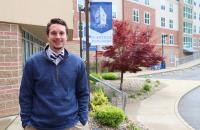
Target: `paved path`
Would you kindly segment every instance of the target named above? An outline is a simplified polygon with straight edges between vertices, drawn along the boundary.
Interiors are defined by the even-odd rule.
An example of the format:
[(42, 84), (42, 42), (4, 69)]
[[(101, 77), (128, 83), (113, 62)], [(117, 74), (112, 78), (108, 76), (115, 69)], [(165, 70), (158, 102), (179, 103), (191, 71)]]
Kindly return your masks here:
[(185, 95), (183, 97), (180, 101), (178, 107), (180, 115), (195, 129), (198, 130), (200, 130), (200, 99), (199, 101), (200, 97), (200, 87), (199, 87), (195, 89), (194, 89)]
[(169, 79), (184, 80), (200, 80), (200, 74), (199, 76), (200, 72), (200, 65), (199, 65), (186, 69), (177, 71), (165, 73), (166, 74), (157, 74), (151, 75), (151, 78), (156, 78), (165, 79)]
[(168, 86), (156, 92), (155, 94), (144, 100), (133, 104), (128, 104), (127, 107), (127, 114), (130, 119), (134, 121), (138, 121), (142, 123), (146, 127), (150, 129), (151, 130), (188, 130), (193, 129), (185, 123), (178, 113), (177, 106), (180, 97), (192, 89), (199, 85), (200, 85), (200, 81), (186, 81), (166, 80), (162, 79), (161, 82), (165, 83)]

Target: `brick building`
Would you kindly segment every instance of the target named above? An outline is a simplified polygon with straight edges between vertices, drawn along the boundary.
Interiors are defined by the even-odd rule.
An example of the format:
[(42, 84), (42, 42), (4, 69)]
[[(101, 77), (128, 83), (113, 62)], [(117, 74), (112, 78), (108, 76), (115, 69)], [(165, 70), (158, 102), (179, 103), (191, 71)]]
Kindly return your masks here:
[[(128, 21), (135, 26), (142, 28), (154, 28), (154, 37), (157, 48), (160, 48), (160, 54), (165, 58), (166, 66), (169, 67), (173, 67), (185, 60), (184, 58), (188, 56), (192, 57), (199, 57), (200, 55), (199, 50), (200, 52), (200, 1), (196, 0), (103, 0), (107, 2), (112, 2), (113, 8), (112, 13), (113, 11), (113, 19), (124, 20)], [(73, 34), (74, 32), (74, 37), (78, 39), (78, 18), (77, 5), (82, 4), (77, 0), (73, 0), (74, 6), (74, 29)], [(90, 0), (95, 2), (102, 1), (100, 0)], [(82, 19), (84, 20), (84, 16)]]
[(72, 39), (72, 33), (73, 23), (72, 19), (73, 12), (72, 5), (72, 1), (64, 1), (60, 0), (54, 1), (42, 0), (44, 1), (37, 0), (31, 1), (23, 0), (17, 1), (19, 0), (7, 0), (5, 1), (1, 1), (0, 8), (0, 69), (0, 117), (16, 114), (19, 112), (18, 98), (19, 90), (19, 86), (21, 81), (22, 71), (24, 63), (29, 56), (36, 52), (40, 51), (46, 44), (46, 36), (45, 27), (48, 22), (51, 18), (58, 17), (62, 18), (67, 21), (70, 31), (70, 35), (69, 40)]

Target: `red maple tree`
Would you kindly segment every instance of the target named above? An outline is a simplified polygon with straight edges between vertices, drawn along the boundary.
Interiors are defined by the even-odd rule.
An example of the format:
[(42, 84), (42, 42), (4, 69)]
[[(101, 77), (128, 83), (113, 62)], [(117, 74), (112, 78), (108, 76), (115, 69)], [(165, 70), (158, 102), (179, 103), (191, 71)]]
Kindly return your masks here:
[(125, 21), (113, 21), (113, 32), (114, 30), (113, 37), (113, 45), (104, 47), (105, 51), (103, 54), (104, 58), (103, 65), (103, 67), (108, 67), (110, 71), (120, 71), (121, 75), (120, 90), (122, 90), (123, 80), (123, 74), (128, 71), (131, 72), (135, 73), (142, 70), (141, 69), (140, 67), (150, 67), (159, 63), (163, 60), (163, 59), (159, 52), (155, 47), (155, 44), (149, 39), (152, 37), (153, 31), (152, 29), (145, 29), (133, 28), (133, 26), (129, 23)]

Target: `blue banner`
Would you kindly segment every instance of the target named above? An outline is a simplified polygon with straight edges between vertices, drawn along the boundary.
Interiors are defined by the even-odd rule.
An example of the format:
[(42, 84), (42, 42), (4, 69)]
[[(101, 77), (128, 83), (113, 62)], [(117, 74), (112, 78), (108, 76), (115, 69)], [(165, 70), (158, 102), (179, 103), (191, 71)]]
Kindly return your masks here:
[(90, 34), (90, 43), (93, 45), (112, 45), (112, 26), (112, 2), (90, 2)]
[[(96, 51), (97, 49), (98, 48), (94, 45), (90, 45), (89, 50), (92, 51)], [(86, 50), (86, 41), (83, 41), (82, 44), (83, 50)]]

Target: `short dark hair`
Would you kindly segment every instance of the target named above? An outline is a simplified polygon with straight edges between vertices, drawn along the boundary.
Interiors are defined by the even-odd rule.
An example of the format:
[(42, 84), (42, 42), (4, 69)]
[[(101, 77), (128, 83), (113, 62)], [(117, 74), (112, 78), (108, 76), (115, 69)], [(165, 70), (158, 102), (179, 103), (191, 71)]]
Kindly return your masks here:
[(47, 36), (49, 33), (49, 29), (52, 24), (59, 24), (65, 26), (66, 30), (66, 34), (68, 35), (68, 29), (67, 25), (65, 21), (59, 18), (55, 18), (51, 19), (49, 23), (47, 24), (46, 31)]

